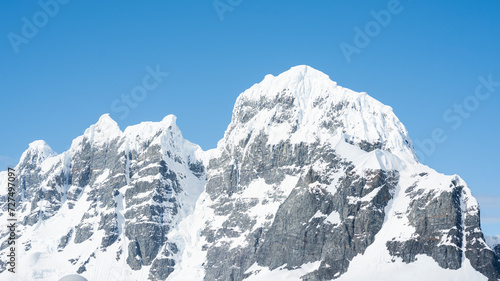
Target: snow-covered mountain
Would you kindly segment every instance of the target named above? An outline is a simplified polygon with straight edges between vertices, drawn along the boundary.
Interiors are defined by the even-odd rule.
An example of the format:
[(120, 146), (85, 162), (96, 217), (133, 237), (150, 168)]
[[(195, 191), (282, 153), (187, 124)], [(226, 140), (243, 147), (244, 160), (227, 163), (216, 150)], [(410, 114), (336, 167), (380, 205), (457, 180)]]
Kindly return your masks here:
[[(102, 115), (98, 122), (86, 130), (83, 136), (76, 138), (68, 151), (58, 155), (43, 141), (34, 141), (23, 155), (16, 169), (18, 176), (17, 183), (19, 191), (17, 201), (22, 203), (19, 212), (22, 226), (19, 230), (18, 247), (20, 280), (55, 280), (69, 273), (79, 273), (91, 280), (163, 280), (173, 269), (175, 261), (170, 257), (179, 250), (167, 239), (166, 234), (183, 218), (192, 212), (197, 198), (202, 191), (205, 181), (204, 168), (197, 155), (202, 152), (199, 147), (183, 139), (172, 114), (159, 123), (147, 122), (127, 128), (123, 133), (108, 115)], [(0, 275), (3, 280), (8, 280), (10, 272), (4, 272)], [(3, 241), (2, 248), (4, 252), (7, 244)], [(5, 262), (0, 267), (5, 271)]]
[[(500, 280), (500, 248), (495, 237), (485, 239), (481, 231), (478, 205), (464, 181), (457, 175), (445, 176), (419, 163), (407, 132), (390, 108), (368, 96), (339, 86), (326, 75), (308, 66), (297, 66), (276, 77), (269, 75), (239, 96), (236, 102), (231, 123), (216, 149), (204, 152), (197, 146), (183, 139), (172, 115), (157, 123), (147, 122), (121, 130), (108, 115), (104, 115), (81, 136), (74, 140), (70, 150), (58, 155), (42, 141), (35, 141), (22, 156), (18, 166), (19, 202), (22, 202), (19, 256), (24, 280), (55, 280), (69, 273), (78, 273), (90, 280), (439, 280)], [(2, 232), (2, 256), (5, 256), (6, 232)], [(4, 172), (0, 177), (0, 184), (4, 185), (7, 176)], [(1, 272), (0, 280), (7, 280), (8, 272)], [(5, 263), (1, 262), (0, 270), (5, 271)]]

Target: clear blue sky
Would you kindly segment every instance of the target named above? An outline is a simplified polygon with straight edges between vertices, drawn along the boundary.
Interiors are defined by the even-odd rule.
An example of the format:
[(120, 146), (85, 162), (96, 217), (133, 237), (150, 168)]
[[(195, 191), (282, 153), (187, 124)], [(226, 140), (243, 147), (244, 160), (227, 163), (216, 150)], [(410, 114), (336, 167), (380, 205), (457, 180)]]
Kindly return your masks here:
[[(399, 1), (305, 1), (221, 0), (215, 2), (220, 9), (218, 14), (213, 1), (69, 1), (56, 7), (48, 5), (48, 13), (35, 1), (9, 1), (0, 2), (1, 33), (0, 48), (1, 119), (0, 164), (2, 169), (15, 164), (31, 141), (43, 139), (58, 153), (68, 149), (73, 139), (78, 136), (102, 114), (109, 112), (122, 128), (143, 121), (158, 121), (168, 114), (175, 114), (184, 137), (207, 149), (214, 148), (230, 121), (232, 108), (237, 95), (270, 73), (276, 75), (296, 65), (306, 64), (324, 72), (341, 85), (357, 91), (364, 91), (393, 108), (414, 141), (424, 143), (433, 136), (433, 130), (440, 128), (447, 139), (441, 143), (433, 142), (435, 149), (429, 146), (423, 162), (443, 173), (460, 175), (466, 180), (482, 206), (483, 228), (486, 234), (500, 234), (500, 187), (498, 183), (499, 160), (500, 86), (486, 98), (486, 87), (481, 88), (482, 100), (473, 97), (479, 84), (478, 77), (500, 81), (500, 1)], [(148, 73), (147, 67), (157, 67), (170, 74), (160, 84), (148, 79), (149, 89), (132, 108), (121, 99), (142, 84)], [(357, 50), (346, 59), (341, 47), (348, 45)], [(364, 33), (368, 27), (368, 42), (356, 37), (356, 27)], [(460, 114), (454, 106), (465, 102), (468, 110)], [(384, 24), (375, 23), (372, 11), (380, 15)], [(131, 111), (126, 115), (123, 106)]]

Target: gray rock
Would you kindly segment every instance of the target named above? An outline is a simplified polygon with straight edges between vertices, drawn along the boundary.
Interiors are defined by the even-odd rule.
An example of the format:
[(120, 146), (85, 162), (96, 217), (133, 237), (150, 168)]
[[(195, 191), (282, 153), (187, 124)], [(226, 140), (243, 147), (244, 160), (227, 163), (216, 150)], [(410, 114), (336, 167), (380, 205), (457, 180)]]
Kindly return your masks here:
[[(193, 146), (184, 140), (174, 122), (166, 120), (158, 124), (140, 124), (147, 128), (136, 134), (118, 133), (116, 124), (104, 116), (83, 135), (75, 140), (69, 151), (57, 156), (44, 142), (34, 142), (24, 154), (16, 168), (20, 222), (21, 230), (32, 229), (40, 223), (48, 221), (63, 210), (85, 205), (82, 216), (71, 221), (66, 233), (57, 233), (58, 252), (71, 255), (68, 265), (77, 273), (84, 273), (95, 263), (100, 252), (112, 251), (113, 259), (129, 271), (150, 270), (142, 275), (153, 281), (166, 280), (176, 268), (184, 254), (174, 238), (169, 236), (191, 209), (206, 179), (205, 191), (211, 201), (207, 207), (217, 220), (208, 219), (200, 231), (205, 241), (201, 248), (206, 253), (204, 280), (243, 280), (254, 273), (248, 270), (255, 264), (272, 270), (277, 268), (296, 269), (309, 262), (318, 262), (319, 268), (300, 277), (306, 281), (332, 280), (345, 273), (354, 257), (365, 252), (382, 228), (395, 194), (403, 193), (411, 200), (407, 210), (396, 215), (407, 220), (415, 230), (410, 239), (383, 241), (391, 256), (412, 264), (420, 254), (432, 257), (441, 268), (456, 270), (463, 266), (465, 256), (476, 270), (492, 280), (500, 279), (500, 245), (491, 250), (484, 242), (478, 208), (463, 208), (470, 199), (465, 185), (456, 180), (449, 181), (449, 189), (422, 188), (418, 183), (430, 175), (425, 172), (414, 174), (411, 186), (403, 186), (402, 173), (388, 169), (364, 169), (361, 173), (356, 164), (343, 157), (334, 144), (317, 136), (310, 142), (293, 141), (286, 137), (277, 142), (269, 132), (279, 125), (289, 125), (288, 134), (298, 133), (303, 126), (301, 103), (307, 102), (324, 115), (315, 129), (351, 144), (353, 149), (379, 153), (401, 148), (413, 156), (412, 144), (403, 126), (397, 122), (387, 127), (387, 131), (398, 134), (397, 144), (381, 138), (369, 141), (349, 134), (345, 115), (351, 111), (380, 118), (384, 123), (391, 118), (388, 110), (365, 109), (360, 100), (331, 102), (327, 95), (318, 95), (312, 101), (296, 95), (296, 90), (285, 86), (277, 92), (249, 98), (241, 95), (233, 112), (233, 118), (224, 138), (206, 166), (198, 156), (192, 155)], [(260, 114), (270, 114), (266, 129), (254, 129), (252, 122)], [(93, 245), (87, 255), (69, 252), (74, 244)], [(18, 237), (27, 252), (32, 251), (30, 238)], [(7, 248), (7, 233), (4, 228), (0, 233), (2, 251)], [(257, 182), (262, 189), (245, 194)], [(0, 260), (0, 274), (6, 270), (6, 264)], [(7, 207), (4, 202), (0, 216), (5, 215)], [(299, 76), (304, 77), (309, 70), (305, 67)], [(242, 138), (231, 138), (235, 131)]]

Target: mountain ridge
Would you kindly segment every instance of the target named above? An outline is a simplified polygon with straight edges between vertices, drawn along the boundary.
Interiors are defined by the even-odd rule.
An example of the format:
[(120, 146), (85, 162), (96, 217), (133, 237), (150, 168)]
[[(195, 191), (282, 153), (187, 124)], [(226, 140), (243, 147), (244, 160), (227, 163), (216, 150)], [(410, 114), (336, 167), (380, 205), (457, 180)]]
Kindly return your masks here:
[[(104, 114), (80, 136), (74, 139), (70, 149), (56, 155), (44, 141), (33, 141), (17, 165), (21, 224), (19, 243), (23, 277), (35, 280), (61, 277), (65, 274), (78, 273), (91, 280), (327, 280), (371, 279), (375, 273), (383, 280), (399, 280), (412, 271), (418, 280), (441, 280), (446, 277), (461, 280), (496, 280), (500, 278), (499, 256), (486, 243), (480, 228), (478, 204), (464, 181), (457, 175), (445, 176), (418, 162), (406, 129), (389, 107), (368, 96), (339, 86), (326, 75), (308, 66), (298, 66), (277, 76), (269, 75), (237, 97), (231, 123), (215, 149), (204, 151), (198, 146), (184, 139), (173, 115), (169, 115), (159, 122), (144, 122), (121, 130), (109, 114)], [(3, 261), (0, 265), (0, 281), (8, 278)], [(0, 184), (6, 181), (5, 173), (0, 173)], [(0, 250), (6, 251), (5, 239)]]

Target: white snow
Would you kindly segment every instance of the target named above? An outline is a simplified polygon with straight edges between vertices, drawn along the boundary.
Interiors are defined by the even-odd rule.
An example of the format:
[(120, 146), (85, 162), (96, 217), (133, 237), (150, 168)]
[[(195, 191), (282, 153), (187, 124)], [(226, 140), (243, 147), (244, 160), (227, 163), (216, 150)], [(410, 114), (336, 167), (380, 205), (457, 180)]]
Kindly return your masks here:
[[(205, 179), (196, 177), (188, 168), (189, 164), (201, 161), (207, 167), (210, 160), (236, 148), (240, 142), (249, 138), (250, 142), (257, 140), (263, 131), (268, 137), (268, 145), (274, 145), (286, 140), (292, 143), (317, 143), (333, 148), (338, 155), (355, 166), (354, 172), (362, 176), (371, 170), (399, 171), (400, 179), (393, 198), (386, 207), (384, 223), (370, 246), (350, 262), (348, 271), (335, 280), (410, 280), (440, 281), (445, 280), (486, 280), (485, 276), (475, 271), (464, 256), (462, 268), (455, 270), (442, 269), (431, 257), (419, 255), (416, 262), (407, 264), (389, 254), (386, 243), (390, 241), (405, 241), (415, 237), (415, 227), (411, 225), (406, 215), (412, 199), (405, 190), (413, 185), (419, 196), (437, 197), (443, 192), (451, 192), (451, 182), (455, 181), (464, 187), (460, 204), (465, 217), (479, 213), (479, 206), (461, 177), (443, 175), (418, 162), (406, 129), (394, 114), (391, 107), (382, 104), (364, 93), (359, 93), (339, 86), (326, 75), (308, 66), (297, 66), (277, 76), (267, 75), (262, 82), (253, 86), (238, 97), (231, 122), (216, 149), (205, 152), (198, 146), (184, 139), (173, 115), (169, 115), (159, 122), (144, 122), (121, 131), (117, 123), (107, 114), (102, 115), (97, 123), (90, 126), (83, 135), (74, 140), (69, 150), (58, 155), (43, 141), (34, 141), (22, 156), (21, 161), (30, 153), (36, 153), (41, 175), (48, 176), (41, 184), (41, 189), (50, 189), (54, 175), (69, 174), (71, 160), (82, 148), (85, 138), (93, 145), (101, 146), (116, 142), (123, 153), (143, 153), (145, 146), (159, 146), (167, 167), (179, 175), (183, 191), (175, 197), (181, 205), (178, 216), (168, 217), (172, 224), (172, 230), (167, 234), (169, 241), (175, 242), (180, 251), (172, 257), (176, 260), (175, 270), (167, 281), (203, 280), (207, 252), (201, 249), (208, 243), (200, 233), (206, 227), (219, 228), (229, 217), (217, 215), (213, 210), (218, 198), (212, 200), (204, 190)], [(130, 178), (128, 174), (131, 166), (139, 163), (127, 160), (124, 172), (127, 182), (115, 196), (119, 227), (119, 240), (104, 251), (99, 247), (105, 232), (98, 230), (99, 218), (105, 211), (95, 210), (97, 216), (86, 219), (85, 223), (93, 229), (94, 235), (84, 243), (76, 244), (73, 238), (61, 252), (57, 247), (61, 237), (77, 226), (92, 202), (88, 200), (90, 186), (84, 187), (81, 197), (76, 200), (74, 208), (70, 208), (64, 195), (61, 208), (54, 216), (31, 227), (20, 226), (19, 233), (23, 234), (18, 241), (20, 280), (55, 280), (74, 272), (88, 260), (83, 276), (89, 280), (103, 281), (147, 280), (150, 267), (145, 265), (140, 271), (131, 270), (126, 262), (129, 240), (124, 234), (124, 224), (144, 218), (125, 219), (124, 212), (142, 205), (127, 206), (124, 193), (137, 182), (152, 182), (157, 176), (141, 177), (136, 174)], [(250, 231), (243, 232), (236, 226), (234, 230), (241, 233), (239, 237), (225, 237), (217, 243), (226, 243), (232, 248), (246, 245), (245, 237), (259, 227), (270, 225), (279, 207), (296, 186), (306, 167), (294, 176), (287, 175), (279, 184), (267, 184), (263, 178), (257, 178), (241, 191), (231, 195), (235, 202), (257, 202), (246, 213), (255, 223)], [(246, 272), (252, 275), (246, 280), (272, 281), (297, 280), (320, 267), (321, 260), (290, 270), (281, 267), (273, 270), (255, 263)], [(313, 171), (324, 171), (331, 181), (330, 185), (315, 182), (309, 185), (310, 191), (336, 193), (339, 181), (346, 171), (328, 171), (328, 164), (319, 162), (310, 164)], [(339, 226), (342, 222), (339, 212), (333, 211), (327, 215), (318, 211), (311, 219), (324, 218), (323, 222)], [(110, 179), (111, 169), (103, 169), (95, 179), (94, 184), (103, 184)], [(381, 144), (381, 148), (367, 152), (359, 148), (363, 141)], [(371, 201), (381, 189), (377, 188), (362, 198), (350, 197), (350, 201)], [(152, 204), (152, 192), (143, 192), (133, 199), (144, 199), (141, 204)], [(500, 236), (485, 236), (486, 243), (491, 248), (500, 243)], [(68, 185), (57, 191), (66, 194), (80, 187)], [(26, 216), (30, 211), (30, 202), (23, 202), (25, 209), (19, 216)], [(285, 103), (272, 104), (277, 98), (289, 101), (292, 106), (288, 109)], [(6, 172), (0, 172), (0, 185), (6, 186)], [(254, 113), (256, 104), (270, 105)], [(450, 244), (449, 239), (443, 234), (440, 244)], [(36, 210), (43, 211), (47, 203), (43, 200)], [(0, 280), (10, 280), (8, 274), (0, 274)], [(212, 170), (210, 176), (220, 174), (221, 170)], [(143, 169), (158, 168), (158, 164), (152, 164)], [(28, 241), (31, 245), (30, 251), (24, 251)], [(248, 157), (248, 149), (244, 147), (244, 157)], [(115, 259), (119, 251), (123, 252), (119, 260)]]
[(119, 128), (118, 124), (107, 114), (103, 114), (99, 119), (97, 123), (91, 126), (84, 132), (84, 136), (88, 137), (91, 143), (105, 143), (122, 135), (122, 131)]
[(324, 214), (320, 211), (317, 211), (309, 221), (309, 222), (316, 218), (325, 218), (325, 222), (335, 225), (338, 225), (342, 221), (340, 217), (340, 215), (337, 211), (333, 211), (328, 215)]
[(326, 221), (334, 225), (341, 223), (341, 220), (340, 215), (337, 211), (333, 211), (327, 216)]
[(361, 156), (353, 161), (353, 163), (356, 167), (360, 167), (363, 169), (380, 169), (389, 171), (390, 170), (403, 170), (406, 168), (406, 164), (397, 156), (390, 152), (378, 149), (376, 149), (370, 152), (365, 153)]
[[(338, 132), (333, 131), (332, 122), (342, 122), (342, 132), (348, 141), (358, 143), (363, 140), (372, 143), (383, 142), (383, 150), (390, 151), (399, 158), (412, 163), (417, 161), (410, 139), (405, 128), (393, 113), (391, 107), (382, 104), (364, 93), (359, 93), (339, 86), (323, 73), (308, 66), (296, 66), (276, 77), (268, 74), (261, 83), (254, 85), (239, 96), (236, 102), (232, 120), (225, 134), (224, 139), (219, 142), (218, 147), (223, 147), (227, 142), (236, 144), (247, 138), (249, 133), (253, 139), (262, 131), (269, 135), (268, 144), (274, 144), (289, 139), (292, 143), (324, 141), (330, 140), (332, 136)], [(275, 107), (262, 109), (249, 120), (241, 123), (239, 116), (247, 114), (253, 108), (247, 104), (270, 104), (277, 98), (293, 100), (293, 109), (288, 110), (279, 102)], [(280, 116), (286, 120), (275, 121), (275, 116)]]
[(178, 255), (178, 262), (175, 266), (174, 272), (169, 276), (168, 280), (199, 280), (201, 281), (205, 275), (203, 265), (206, 261), (206, 251), (202, 251), (202, 247), (206, 242), (205, 238), (201, 236), (201, 231), (204, 227), (207, 220), (211, 219), (214, 215), (213, 210), (209, 207), (212, 202), (206, 192), (201, 194), (196, 203), (195, 212), (187, 217), (179, 223), (177, 227), (168, 234), (168, 238), (175, 243), (176, 243), (181, 250)]
[[(99, 248), (105, 231), (97, 229), (101, 216), (114, 210), (99, 210), (99, 206), (94, 212), (90, 207), (91, 201), (87, 201), (89, 186), (84, 187), (81, 197), (74, 201), (74, 207), (70, 209), (65, 195), (68, 191), (72, 192), (79, 187), (73, 186), (63, 186), (61, 191), (64, 195), (61, 208), (54, 216), (31, 227), (22, 226), (18, 232), (23, 234), (18, 240), (18, 250), (20, 274), (19, 280), (56, 280), (74, 272), (88, 260), (85, 271), (81, 275), (89, 280), (121, 281), (126, 280), (147, 280), (150, 266), (143, 266), (140, 271), (134, 271), (126, 263), (129, 242), (124, 234), (123, 227), (126, 222), (124, 216), (126, 210), (137, 206), (126, 206), (123, 194), (131, 185), (121, 187), (119, 195), (114, 196), (118, 203), (116, 210), (119, 223), (119, 240), (104, 250)], [(200, 147), (184, 139), (175, 123), (175, 116), (169, 115), (160, 122), (146, 122), (127, 128), (123, 133), (115, 121), (106, 114), (99, 118), (98, 122), (90, 126), (82, 136), (76, 138), (68, 151), (58, 155), (43, 141), (34, 141), (22, 156), (21, 161), (29, 153), (38, 154), (37, 163), (41, 168), (40, 175), (48, 178), (39, 185), (43, 189), (51, 189), (50, 183), (56, 175), (69, 173), (72, 157), (83, 149), (82, 143), (86, 138), (91, 145), (108, 145), (112, 142), (122, 143), (121, 149), (128, 153), (132, 150), (139, 154), (144, 152), (145, 143), (160, 146), (162, 156), (169, 168), (178, 174), (183, 191), (176, 195), (180, 205), (179, 212), (175, 217), (169, 218), (172, 227), (176, 227), (179, 221), (194, 211), (196, 201), (203, 190), (205, 179), (196, 177), (189, 169), (189, 163), (195, 163), (202, 160), (203, 153)], [(62, 251), (58, 250), (60, 239), (80, 223), (85, 212), (98, 215), (85, 219), (85, 226), (93, 228), (93, 234), (85, 243), (75, 244), (73, 239), (75, 235), (74, 231), (69, 243)], [(102, 184), (111, 178), (111, 169), (102, 169), (93, 181), (94, 186)], [(22, 206), (26, 207), (17, 217), (24, 217), (30, 213), (30, 202), (23, 202)], [(138, 181), (150, 180), (153, 178), (128, 178), (128, 173), (125, 173), (128, 183)], [(43, 211), (49, 203), (42, 200), (36, 210)], [(6, 172), (0, 172), (0, 184), (6, 180)], [(10, 280), (9, 274), (0, 274), (0, 280)], [(28, 242), (32, 246), (27, 252), (24, 247)], [(144, 195), (146, 199), (151, 193), (138, 195), (138, 199)], [(120, 259), (116, 260), (118, 251), (122, 251)], [(155, 204), (150, 199), (144, 203)], [(130, 163), (127, 163), (126, 169), (130, 169)], [(6, 254), (4, 249), (1, 254)], [(74, 264), (69, 261), (74, 260)]]
[(299, 281), (303, 280), (300, 277), (319, 268), (321, 262), (317, 261), (319, 262), (305, 263), (301, 267), (291, 270), (287, 270), (283, 266), (277, 269), (271, 271), (269, 268), (265, 267), (258, 266), (257, 264), (254, 264), (245, 272), (253, 274), (244, 280), (249, 281)]
[(445, 280), (464, 281), (468, 281), (472, 280), (476, 281), (487, 280), (485, 276), (474, 270), (470, 264), (469, 260), (464, 260), (463, 265), (460, 269), (456, 270), (443, 269), (430, 257), (423, 255), (417, 255), (417, 261), (407, 264), (399, 260), (392, 262), (385, 260), (385, 252), (367, 251), (364, 255), (355, 257), (350, 263), (348, 271), (337, 279), (339, 281), (396, 281), (402, 280), (407, 281), (441, 281)]
[(109, 177), (110, 171), (109, 169), (105, 169), (96, 179), (95, 182), (97, 183), (101, 183), (103, 182)]
[(47, 159), (56, 156), (57, 154), (58, 153), (54, 152), (46, 142), (42, 140), (36, 140), (29, 144), (29, 148), (23, 153), (20, 159), (21, 163), (28, 154), (34, 155), (34, 154), (38, 155), (37, 162), (32, 164), (34, 164), (39, 165)]
[(309, 222), (316, 218), (324, 218), (328, 215), (323, 214), (321, 211), (317, 211), (309, 221)]
[[(274, 215), (277, 211), (282, 202), (288, 197), (290, 193), (296, 185), (299, 178), (298, 176), (286, 176), (284, 180), (277, 187), (268, 185), (262, 180), (257, 180), (258, 183), (260, 183), (260, 187), (268, 187), (259, 193), (261, 195), (255, 194), (259, 200), (259, 204), (249, 209), (247, 213), (251, 218), (256, 219), (256, 222), (251, 231), (252, 231), (262, 226), (266, 223), (270, 223), (269, 215)], [(281, 199), (279, 200), (265, 202), (264, 200), (270, 195), (278, 195)], [(254, 186), (258, 186), (256, 183)]]

